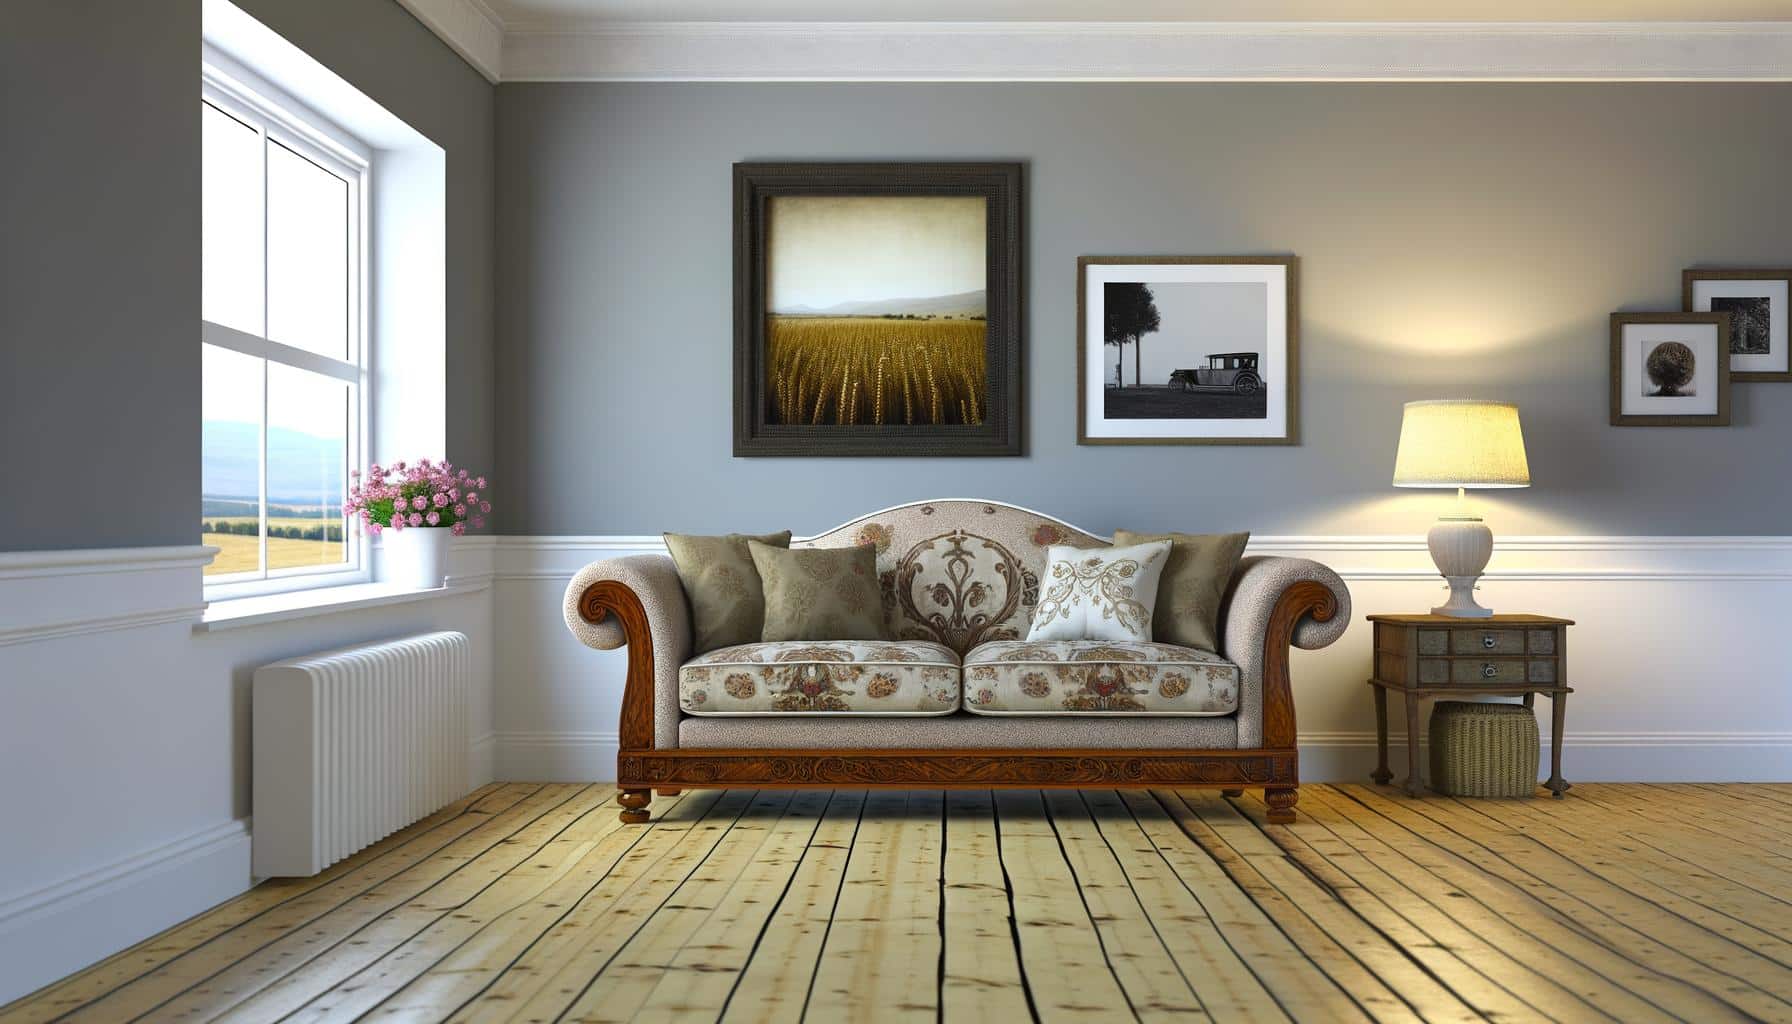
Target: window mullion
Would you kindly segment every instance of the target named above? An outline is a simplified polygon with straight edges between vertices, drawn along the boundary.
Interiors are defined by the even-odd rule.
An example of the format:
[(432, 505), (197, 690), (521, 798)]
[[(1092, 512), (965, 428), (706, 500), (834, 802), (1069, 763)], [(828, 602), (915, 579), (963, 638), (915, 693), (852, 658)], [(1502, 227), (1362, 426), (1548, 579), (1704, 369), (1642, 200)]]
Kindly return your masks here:
[(269, 573), (268, 550), (268, 404), (269, 384), (268, 361), (264, 358), (261, 363), (262, 378), (258, 470), (258, 565), (260, 578), (266, 579)]
[[(268, 578), (270, 567), (268, 549), (268, 475), (269, 396), (270, 380), (267, 359), (264, 355), (262, 362), (261, 417), (261, 443), (259, 459), (259, 520), (258, 541), (260, 576), (264, 579)], [(270, 334), (269, 221), (270, 192), (268, 169), (268, 148), (270, 144), (266, 122), (260, 121), (261, 144), (260, 176), (262, 199), (261, 222), (261, 335), (265, 340)]]

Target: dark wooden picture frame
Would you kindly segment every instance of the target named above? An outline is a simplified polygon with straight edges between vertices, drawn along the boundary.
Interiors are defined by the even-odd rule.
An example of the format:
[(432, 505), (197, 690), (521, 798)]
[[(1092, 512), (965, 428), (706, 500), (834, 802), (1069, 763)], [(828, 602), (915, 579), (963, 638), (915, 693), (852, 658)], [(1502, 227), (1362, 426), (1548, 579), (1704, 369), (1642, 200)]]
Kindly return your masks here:
[[(1077, 440), (1079, 445), (1300, 445), (1299, 398), (1299, 258), (1292, 255), (1267, 255), (1263, 256), (1088, 256), (1078, 257), (1076, 287), (1077, 346)], [(1281, 266), (1285, 271), (1284, 286), (1285, 329), (1283, 378), (1279, 383), (1285, 398), (1284, 430), (1280, 436), (1201, 437), (1091, 436), (1089, 432), (1088, 383), (1088, 269), (1093, 266), (1124, 266), (1129, 265)], [(1197, 419), (1188, 420), (1192, 425), (1204, 421)]]
[[(1022, 291), (1023, 169), (1020, 163), (954, 162), (950, 163), (736, 163), (733, 170), (734, 224), (734, 456), (1018, 456), (1022, 454)], [(767, 266), (770, 199), (782, 196), (982, 196), (986, 201), (986, 408), (978, 424), (911, 424), (810, 425), (771, 423), (767, 414)]]
[[(1682, 282), (1683, 310), (1695, 313), (1695, 284), (1701, 281), (1781, 281), (1787, 284), (1788, 298), (1784, 312), (1792, 320), (1792, 269), (1709, 268), (1702, 267), (1683, 269)], [(1732, 368), (1728, 378), (1733, 382), (1792, 382), (1792, 351), (1787, 351), (1787, 370), (1781, 371), (1740, 370)], [(1740, 329), (1740, 325), (1732, 323), (1732, 331)], [(1787, 334), (1792, 339), (1792, 329)], [(1726, 344), (1732, 340), (1726, 337)], [(1734, 353), (1733, 342), (1730, 350)]]
[[(1730, 314), (1726, 312), (1711, 313), (1695, 312), (1669, 312), (1665, 313), (1612, 313), (1610, 321), (1610, 423), (1614, 426), (1728, 426), (1730, 422), (1730, 381), (1729, 360)], [(1681, 324), (1715, 327), (1718, 359), (1715, 379), (1717, 387), (1716, 412), (1707, 414), (1667, 415), (1623, 413), (1623, 332), (1628, 325)]]

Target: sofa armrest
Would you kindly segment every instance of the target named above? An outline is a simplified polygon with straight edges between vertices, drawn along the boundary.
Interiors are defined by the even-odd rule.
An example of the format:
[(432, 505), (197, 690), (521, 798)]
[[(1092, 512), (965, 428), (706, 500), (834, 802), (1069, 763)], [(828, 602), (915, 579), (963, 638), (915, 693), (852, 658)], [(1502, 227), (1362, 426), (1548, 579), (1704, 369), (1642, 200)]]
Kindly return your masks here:
[(679, 667), (690, 657), (692, 642), (689, 605), (670, 557), (650, 554), (602, 560), (587, 565), (574, 576), (565, 593), (564, 616), (568, 630), (585, 645), (604, 651), (627, 645), (628, 665), (619, 724), (619, 745), (622, 750), (672, 749), (677, 746), (678, 716), (677, 680)]
[(1238, 725), (1239, 747), (1294, 747), (1296, 734), (1294, 708), (1288, 669), (1288, 648), (1321, 649), (1338, 639), (1349, 625), (1351, 604), (1348, 589), (1335, 572), (1320, 563), (1305, 559), (1253, 556), (1242, 559), (1235, 573), (1221, 615), (1222, 654), (1241, 667), (1240, 711)]

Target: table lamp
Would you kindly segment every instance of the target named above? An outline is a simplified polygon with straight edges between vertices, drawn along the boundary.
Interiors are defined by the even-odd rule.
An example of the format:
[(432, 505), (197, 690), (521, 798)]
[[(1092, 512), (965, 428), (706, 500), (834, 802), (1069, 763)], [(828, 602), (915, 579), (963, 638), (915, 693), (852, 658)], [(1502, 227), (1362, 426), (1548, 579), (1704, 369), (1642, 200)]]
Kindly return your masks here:
[(1447, 603), (1432, 609), (1433, 614), (1466, 618), (1488, 617), (1493, 613), (1475, 602), (1473, 590), (1493, 551), (1493, 533), (1468, 506), (1465, 491), (1469, 488), (1509, 488), (1530, 486), (1529, 472), (1517, 408), (1509, 403), (1468, 400), (1432, 400), (1405, 403), (1393, 480), (1395, 487), (1457, 488), (1457, 507), (1442, 515), (1426, 536), (1431, 557), (1451, 589)]

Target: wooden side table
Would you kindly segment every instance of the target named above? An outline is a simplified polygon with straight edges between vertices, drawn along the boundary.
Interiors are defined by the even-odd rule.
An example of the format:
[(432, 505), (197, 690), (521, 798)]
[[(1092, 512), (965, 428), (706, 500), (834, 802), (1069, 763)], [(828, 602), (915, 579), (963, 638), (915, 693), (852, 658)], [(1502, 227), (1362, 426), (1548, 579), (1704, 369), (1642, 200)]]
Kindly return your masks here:
[(1537, 693), (1552, 698), (1551, 778), (1545, 784), (1557, 800), (1571, 787), (1560, 772), (1566, 696), (1574, 691), (1567, 685), (1565, 640), (1570, 620), (1536, 615), (1508, 614), (1472, 619), (1427, 614), (1367, 616), (1374, 628), (1374, 668), (1369, 683), (1375, 700), (1378, 744), (1378, 767), (1371, 777), (1377, 784), (1389, 783), (1387, 695), (1391, 691), (1404, 697), (1409, 773), (1402, 786), (1409, 795), (1417, 796), (1421, 787), (1419, 753), (1419, 703), (1426, 698), (1476, 694), (1522, 696), (1525, 707), (1533, 707)]

